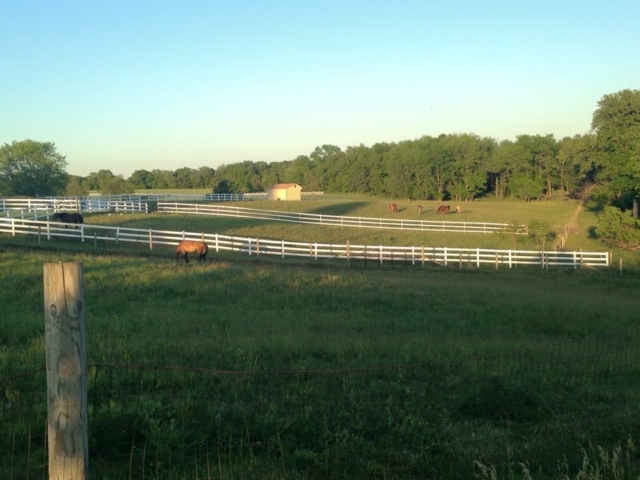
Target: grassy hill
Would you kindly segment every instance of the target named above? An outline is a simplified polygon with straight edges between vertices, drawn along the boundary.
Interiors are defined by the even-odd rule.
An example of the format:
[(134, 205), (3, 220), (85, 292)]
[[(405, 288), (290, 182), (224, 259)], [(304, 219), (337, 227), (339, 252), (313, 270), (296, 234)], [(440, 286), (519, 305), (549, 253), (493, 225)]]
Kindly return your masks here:
[[(5, 321), (0, 322), (0, 450), (13, 453), (0, 459), (0, 470), (42, 478), (46, 464), (43, 432), (46, 419), (44, 364), (42, 263), (80, 261), (84, 270), (89, 372), (90, 464), (93, 478), (151, 478), (172, 479), (195, 478), (391, 478), (530, 478), (572, 478), (587, 478), (591, 465), (613, 478), (635, 478), (640, 470), (640, 461), (632, 441), (639, 431), (640, 379), (637, 319), (640, 308), (637, 276), (609, 271), (572, 270), (380, 269), (212, 258), (207, 265), (176, 263), (169, 251), (153, 255), (141, 247), (79, 252), (76, 241), (50, 242), (2, 237), (0, 256), (0, 293)], [(417, 233), (319, 227), (250, 220), (157, 214), (87, 215), (87, 222), (160, 229), (203, 231), (310, 241), (309, 237), (370, 242), (456, 242), (471, 245), (508, 241), (496, 235)], [(475, 201), (462, 211), (472, 221), (519, 221), (540, 218), (564, 226), (577, 207), (569, 202), (523, 204)], [(240, 206), (367, 216), (389, 216), (386, 202), (365, 197), (291, 203), (244, 202)], [(589, 233), (594, 216), (582, 211), (568, 241), (601, 250)], [(399, 215), (418, 216), (414, 203), (399, 202)], [(431, 203), (423, 217), (438, 218)]]

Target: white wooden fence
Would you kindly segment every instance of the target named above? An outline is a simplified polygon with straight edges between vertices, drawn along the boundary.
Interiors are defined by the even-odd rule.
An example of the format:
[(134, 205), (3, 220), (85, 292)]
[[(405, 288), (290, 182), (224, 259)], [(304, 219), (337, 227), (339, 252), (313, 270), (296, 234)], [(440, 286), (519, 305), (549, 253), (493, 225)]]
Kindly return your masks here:
[[(211, 193), (203, 194), (179, 194), (171, 193), (167, 194), (159, 193), (149, 193), (131, 194), (106, 195), (83, 197), (90, 200), (97, 199), (104, 201), (131, 202), (155, 202), (164, 200), (179, 201), (242, 201), (251, 199), (242, 194), (215, 194)], [(266, 192), (263, 194), (266, 199)]]
[(93, 213), (102, 212), (118, 212), (122, 213), (129, 212), (148, 213), (148, 203), (141, 201), (111, 200), (95, 197), (79, 197), (75, 198), (26, 198), (22, 199), (0, 198), (0, 214), (7, 216), (14, 216), (21, 212), (26, 212), (49, 211), (53, 212), (64, 211), (73, 211)]
[[(503, 230), (510, 225), (505, 223), (472, 222), (438, 221), (358, 217), (343, 216), (290, 212), (247, 208), (234, 206), (169, 202), (158, 202), (158, 212), (234, 217), (317, 225), (346, 227), (384, 229), (410, 230), (428, 232), (484, 233), (495, 233)], [(526, 234), (527, 229), (526, 225), (519, 225), (519, 234)]]
[(510, 268), (519, 265), (535, 265), (545, 268), (552, 266), (565, 266), (577, 268), (581, 266), (598, 267), (607, 267), (611, 264), (608, 252), (570, 252), (451, 248), (445, 247), (411, 246), (382, 246), (294, 242), (212, 234), (207, 233), (168, 231), (82, 224), (72, 226), (64, 223), (13, 218), (0, 218), (0, 232), (13, 236), (22, 235), (36, 235), (39, 241), (60, 238), (71, 238), (85, 243), (98, 241), (119, 244), (138, 244), (151, 249), (162, 246), (174, 246), (182, 239), (203, 240), (208, 244), (211, 252), (232, 252), (254, 256), (269, 255), (283, 258), (300, 257), (316, 260), (341, 259), (349, 262), (358, 260), (381, 263), (403, 262), (407, 265), (423, 265), (428, 262), (449, 266), (473, 265), (478, 268), (482, 265), (506, 265)]

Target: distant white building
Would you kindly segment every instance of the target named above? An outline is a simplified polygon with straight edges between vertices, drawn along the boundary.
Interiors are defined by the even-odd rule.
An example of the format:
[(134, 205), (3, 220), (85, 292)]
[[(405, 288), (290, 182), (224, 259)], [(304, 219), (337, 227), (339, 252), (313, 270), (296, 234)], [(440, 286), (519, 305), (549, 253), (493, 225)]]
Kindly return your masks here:
[(281, 183), (279, 184), (275, 184), (268, 189), (267, 194), (267, 199), (270, 200), (296, 201), (300, 201), (302, 196), (301, 195), (302, 188), (300, 185), (293, 183)]

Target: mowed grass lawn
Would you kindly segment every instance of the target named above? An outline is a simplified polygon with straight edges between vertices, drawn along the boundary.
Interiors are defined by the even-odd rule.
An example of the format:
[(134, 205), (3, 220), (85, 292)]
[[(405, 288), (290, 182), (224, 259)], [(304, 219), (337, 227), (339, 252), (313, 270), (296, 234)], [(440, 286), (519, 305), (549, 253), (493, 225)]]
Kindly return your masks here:
[[(535, 478), (575, 477), (585, 464), (580, 448), (602, 463), (596, 445), (608, 452), (640, 431), (640, 361), (637, 325), (640, 302), (638, 278), (613, 271), (563, 270), (354, 269), (324, 265), (219, 260), (213, 254), (207, 265), (176, 263), (172, 255), (118, 254), (73, 253), (73, 242), (42, 243), (52, 248), (42, 252), (34, 241), (21, 248), (5, 243), (0, 254), (0, 293), (6, 321), (0, 323), (0, 379), (44, 364), (42, 263), (65, 261), (83, 262), (89, 363), (95, 365), (131, 365), (132, 370), (91, 370), (90, 395), (94, 475), (98, 478), (116, 478), (124, 470), (137, 478), (211, 478), (201, 473), (213, 470), (215, 478), (475, 478), (484, 474), (481, 465), (494, 465), (499, 478), (526, 478), (519, 463), (525, 464)], [(160, 214), (138, 215), (88, 215), (87, 223), (109, 223), (142, 228), (199, 231), (267, 237), (318, 235), (317, 242), (363, 234), (362, 243), (406, 242), (408, 232), (362, 231), (209, 217)], [(387, 216), (368, 213), (387, 204), (362, 200), (343, 202), (299, 202), (300, 208), (343, 210), (354, 216)], [(2, 433), (4, 451), (16, 451), (12, 444), (29, 425), (13, 419)], [(514, 205), (503, 207), (511, 220), (545, 219), (534, 210), (516, 218)], [(638, 472), (638, 453), (626, 447), (626, 473)], [(571, 217), (573, 206), (558, 203), (548, 217)], [(494, 236), (460, 235), (466, 243)], [(180, 373), (167, 373), (157, 366), (180, 366)], [(4, 389), (14, 398), (18, 387), (12, 383)], [(25, 459), (14, 454), (3, 466)], [(240, 206), (257, 208), (260, 202), (245, 202)], [(218, 372), (188, 371), (191, 367)], [(452, 239), (428, 235), (436, 241)]]

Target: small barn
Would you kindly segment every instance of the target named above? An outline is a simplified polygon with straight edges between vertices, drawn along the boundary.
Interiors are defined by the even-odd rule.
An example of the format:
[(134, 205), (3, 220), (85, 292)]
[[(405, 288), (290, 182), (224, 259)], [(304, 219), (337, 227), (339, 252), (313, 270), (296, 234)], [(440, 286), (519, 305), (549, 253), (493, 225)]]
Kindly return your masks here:
[(300, 185), (293, 183), (282, 183), (278, 184), (275, 184), (268, 189), (267, 194), (267, 199), (270, 200), (297, 201), (301, 201), (301, 194), (302, 188)]

